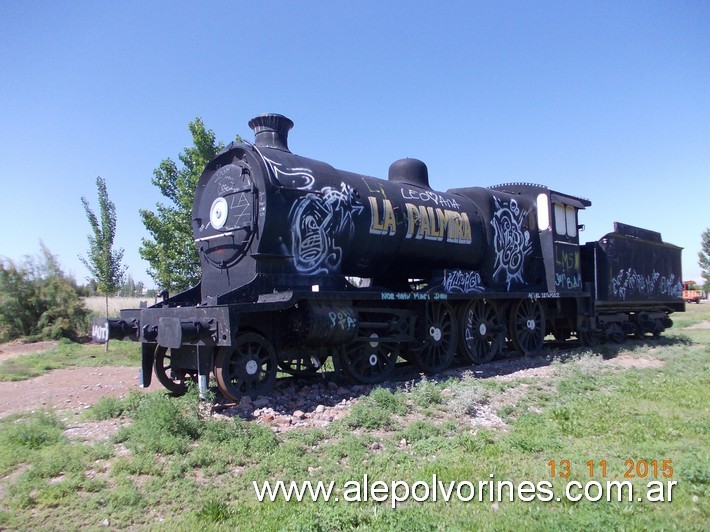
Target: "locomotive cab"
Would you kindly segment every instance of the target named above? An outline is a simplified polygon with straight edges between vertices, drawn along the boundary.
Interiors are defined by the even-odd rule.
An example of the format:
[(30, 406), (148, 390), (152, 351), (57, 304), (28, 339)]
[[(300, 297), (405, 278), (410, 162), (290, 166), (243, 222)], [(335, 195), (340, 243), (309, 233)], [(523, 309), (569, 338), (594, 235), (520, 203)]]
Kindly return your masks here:
[(550, 190), (549, 200), (552, 206), (551, 211), (551, 230), (553, 238), (554, 278), (554, 284), (556, 292), (581, 292), (583, 287), (580, 256), (579, 231), (584, 227), (578, 224), (578, 211), (591, 205), (591, 201)]

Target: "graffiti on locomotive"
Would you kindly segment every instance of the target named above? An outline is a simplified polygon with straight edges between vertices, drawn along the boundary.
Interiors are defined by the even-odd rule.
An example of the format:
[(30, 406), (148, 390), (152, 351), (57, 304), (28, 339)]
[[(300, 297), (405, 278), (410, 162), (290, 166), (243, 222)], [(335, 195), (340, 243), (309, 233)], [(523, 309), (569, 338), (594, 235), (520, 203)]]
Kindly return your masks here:
[[(418, 200), (419, 204), (408, 200), (404, 202), (406, 224), (404, 237), (459, 244), (470, 244), (472, 240), (471, 224), (467, 213), (459, 211), (460, 206), (456, 201), (430, 191), (420, 191), (409, 188), (402, 188), (401, 192), (403, 199)], [(370, 234), (393, 236), (398, 232), (394, 206), (390, 199), (370, 196), (369, 200), (371, 215)]]

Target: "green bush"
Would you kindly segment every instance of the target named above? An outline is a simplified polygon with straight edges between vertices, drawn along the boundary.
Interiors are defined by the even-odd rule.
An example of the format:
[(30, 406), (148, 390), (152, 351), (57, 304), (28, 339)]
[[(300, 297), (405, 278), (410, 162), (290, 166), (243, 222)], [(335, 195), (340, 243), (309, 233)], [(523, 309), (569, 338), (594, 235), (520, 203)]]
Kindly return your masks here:
[(200, 437), (204, 429), (204, 423), (199, 414), (197, 397), (194, 393), (189, 393), (184, 397), (177, 399), (171, 398), (164, 394), (147, 394), (142, 397), (133, 415), (133, 422), (130, 426), (122, 428), (116, 436), (119, 441), (125, 442), (126, 446), (138, 452), (173, 454), (186, 452), (192, 442)]
[(401, 392), (393, 393), (385, 388), (376, 388), (366, 397), (361, 399), (353, 406), (349, 415), (345, 418), (345, 422), (348, 427), (353, 428), (361, 427), (367, 429), (389, 428), (392, 424), (391, 414), (405, 415), (408, 411), (405, 398)]
[(213, 497), (204, 502), (196, 512), (196, 516), (200, 522), (210, 525), (223, 522), (233, 516), (234, 512), (226, 502), (220, 499)]
[(85, 333), (88, 329), (88, 320), (89, 314), (80, 297), (75, 281), (62, 272), (56, 257), (42, 244), (40, 258), (29, 257), (19, 266), (9, 259), (0, 260), (0, 341), (7, 341), (23, 337), (34, 339), (58, 339), (63, 337), (72, 338)]
[(421, 381), (412, 389), (411, 395), (413, 400), (416, 405), (422, 408), (425, 408), (434, 404), (441, 404), (443, 401), (442, 391), (440, 386), (435, 382), (423, 377)]
[(119, 418), (124, 412), (125, 407), (123, 399), (117, 397), (105, 396), (99, 399), (97, 403), (90, 408), (88, 415), (91, 419), (98, 420), (105, 420)]
[(11, 446), (35, 450), (64, 441), (63, 426), (54, 413), (50, 412), (40, 412), (28, 421), (13, 424), (5, 427), (0, 438), (0, 445), (8, 444)]

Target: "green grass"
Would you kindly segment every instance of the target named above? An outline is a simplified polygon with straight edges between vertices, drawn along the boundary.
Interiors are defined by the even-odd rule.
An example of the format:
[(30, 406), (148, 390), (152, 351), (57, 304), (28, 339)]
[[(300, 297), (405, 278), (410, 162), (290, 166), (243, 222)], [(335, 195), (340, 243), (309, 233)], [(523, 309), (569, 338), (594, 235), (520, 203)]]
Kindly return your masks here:
[(408, 410), (403, 392), (399, 392), (393, 393), (385, 388), (376, 388), (366, 397), (353, 406), (349, 414), (345, 419), (345, 424), (351, 428), (356, 428), (361, 427), (367, 429), (389, 428), (393, 426), (395, 422), (391, 414), (407, 415)]
[(80, 344), (64, 339), (54, 348), (45, 352), (28, 354), (0, 362), (0, 381), (20, 381), (44, 374), (52, 370), (80, 366), (88, 367), (109, 366), (140, 366), (140, 345), (135, 342), (113, 341), (109, 343), (109, 352), (106, 354), (104, 345), (88, 344)]
[[(124, 399), (104, 399), (87, 412), (90, 418), (131, 421), (107, 443), (93, 445), (70, 441), (63, 435), (61, 422), (51, 413), (41, 412), (0, 420), (0, 528), (17, 529), (99, 527), (106, 518), (112, 528), (150, 528), (163, 525), (170, 529), (350, 530), (360, 528), (407, 530), (534, 529), (704, 529), (709, 519), (710, 450), (710, 338), (707, 329), (673, 329), (662, 342), (628, 343), (617, 349), (578, 350), (569, 355), (554, 357), (545, 377), (517, 379), (477, 379), (471, 374), (441, 382), (429, 379), (396, 391), (379, 388), (359, 400), (346, 417), (323, 428), (297, 429), (278, 435), (260, 423), (210, 417), (198, 406), (195, 391), (182, 398), (171, 398), (163, 393), (131, 394)], [(251, 483), (268, 480), (335, 481), (340, 488), (352, 480), (430, 482), (434, 474), (441, 482), (504, 480), (551, 481), (558, 495), (569, 481), (603, 481), (599, 463), (606, 461), (607, 481), (625, 475), (628, 462), (671, 460), (675, 488), (672, 502), (499, 502), (405, 502), (392, 509), (389, 502), (258, 502)], [(506, 422), (503, 427), (475, 424), (482, 410), (495, 413)], [(695, 323), (710, 320), (710, 304), (690, 307), (689, 319)], [(651, 478), (631, 478), (638, 495)], [(570, 477), (560, 477), (568, 460)], [(590, 476), (588, 461), (595, 465), (594, 476)]]

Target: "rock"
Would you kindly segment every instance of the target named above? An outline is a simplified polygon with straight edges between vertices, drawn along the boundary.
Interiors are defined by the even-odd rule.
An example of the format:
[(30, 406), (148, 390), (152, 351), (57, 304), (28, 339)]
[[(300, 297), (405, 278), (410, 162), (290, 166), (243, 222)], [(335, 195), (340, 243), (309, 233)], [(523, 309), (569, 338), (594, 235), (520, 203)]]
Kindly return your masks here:
[(321, 414), (319, 413), (323, 413), (325, 410), (325, 406), (321, 404), (316, 407), (315, 412)]
[(265, 397), (260, 396), (260, 397), (253, 401), (252, 403), (254, 407), (258, 409), (261, 408), (267, 407), (270, 403), (270, 399)]
[(292, 415), (293, 415), (293, 417), (300, 420), (301, 419), (305, 418), (305, 413), (301, 410), (295, 410)]
[(240, 401), (239, 404), (240, 407), (245, 407), (249, 406), (253, 404), (252, 401), (251, 397), (247, 395), (248, 396), (243, 396)]
[(406, 447), (407, 445), (407, 440), (404, 438), (402, 438), (399, 443), (401, 445), (399, 446)]
[(371, 450), (375, 451), (380, 450), (383, 448), (381, 443), (377, 442), (375, 442), (370, 445), (370, 450)]
[(108, 518), (107, 518), (103, 520), (102, 525), (107, 527), (110, 526), (110, 522)]

